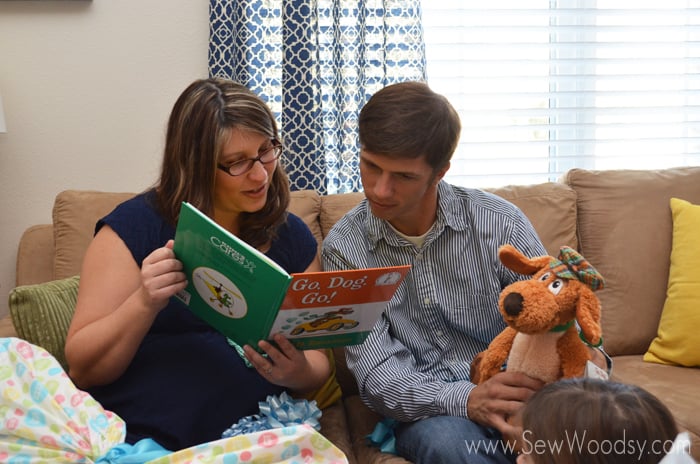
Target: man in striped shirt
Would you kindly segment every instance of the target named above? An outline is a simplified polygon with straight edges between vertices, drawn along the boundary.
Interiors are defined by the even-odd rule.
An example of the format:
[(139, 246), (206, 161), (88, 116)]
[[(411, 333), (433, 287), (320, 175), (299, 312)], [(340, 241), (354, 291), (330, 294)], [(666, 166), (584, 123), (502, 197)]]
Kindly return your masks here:
[(516, 206), (488, 192), (454, 186), (442, 180), (457, 144), (461, 127), (458, 115), (447, 100), (420, 82), (406, 82), (386, 87), (374, 95), (362, 109), (359, 122), (361, 176), (366, 199), (337, 222), (323, 243), (322, 256), (325, 269), (374, 267), (410, 263), (412, 269), (364, 344), (346, 348), (348, 365), (356, 377), (362, 400), (372, 409), (395, 421), (396, 452), (415, 463), (514, 463), (515, 457), (500, 440), (519, 432), (506, 421), (543, 384), (522, 374), (502, 372), (477, 387), (469, 378), (471, 362), (505, 326), (497, 307), (500, 290), (514, 281), (526, 278), (503, 267), (496, 254), (500, 245), (511, 244), (530, 257), (547, 253), (528, 219)]

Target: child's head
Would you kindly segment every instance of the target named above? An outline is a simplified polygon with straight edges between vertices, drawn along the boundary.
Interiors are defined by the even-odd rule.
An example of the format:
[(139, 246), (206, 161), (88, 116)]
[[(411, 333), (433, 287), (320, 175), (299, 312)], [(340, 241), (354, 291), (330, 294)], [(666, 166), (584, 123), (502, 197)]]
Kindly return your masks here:
[(590, 464), (658, 463), (669, 450), (678, 432), (673, 416), (660, 400), (640, 387), (611, 381), (583, 378), (562, 380), (548, 385), (533, 395), (524, 408), (522, 417), (523, 429), (522, 454), (518, 459), (519, 464), (531, 463)]

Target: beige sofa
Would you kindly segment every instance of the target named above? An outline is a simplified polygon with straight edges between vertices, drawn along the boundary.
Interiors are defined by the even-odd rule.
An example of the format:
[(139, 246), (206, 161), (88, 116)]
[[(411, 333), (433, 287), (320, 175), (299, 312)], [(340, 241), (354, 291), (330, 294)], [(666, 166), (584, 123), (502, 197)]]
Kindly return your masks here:
[[(659, 171), (601, 171), (571, 170), (560, 182), (525, 186), (509, 186), (490, 190), (518, 205), (532, 221), (550, 254), (556, 254), (560, 246), (568, 245), (578, 249), (606, 277), (606, 288), (598, 292), (603, 308), (603, 326), (605, 347), (614, 360), (613, 378), (641, 385), (661, 398), (673, 412), (681, 428), (691, 432), (694, 456), (700, 459), (700, 394), (700, 369), (679, 367), (643, 362), (642, 357), (655, 335), (665, 299), (669, 268), (672, 228), (669, 198), (678, 197), (700, 205), (700, 166)], [(79, 273), (81, 259), (92, 234), (95, 221), (115, 205), (134, 194), (84, 191), (64, 191), (56, 196), (52, 224), (36, 225), (28, 228), (20, 241), (17, 260), (17, 285), (29, 285), (72, 276)], [(345, 365), (342, 350), (336, 350), (337, 375), (344, 392), (342, 401), (324, 411), (321, 431), (344, 451), (351, 462), (407, 462), (394, 456), (380, 453), (366, 444), (365, 438), (379, 418), (362, 405), (354, 382)], [(320, 241), (337, 219), (363, 197), (361, 193), (320, 196), (311, 190), (293, 193), (290, 210), (302, 217)], [(15, 334), (12, 323), (6, 318), (0, 322), (0, 337)]]

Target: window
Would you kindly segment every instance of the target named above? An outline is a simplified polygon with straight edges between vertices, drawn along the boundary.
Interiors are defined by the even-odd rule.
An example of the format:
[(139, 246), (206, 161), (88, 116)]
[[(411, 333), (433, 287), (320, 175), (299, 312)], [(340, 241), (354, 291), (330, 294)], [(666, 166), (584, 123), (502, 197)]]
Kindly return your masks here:
[(423, 19), (426, 48), (428, 81), (432, 89), (448, 97), (460, 114), (463, 130), (447, 180), (455, 184), (478, 187), (555, 181), (573, 166), (589, 169), (648, 169), (700, 164), (700, 0), (496, 0), (489, 2), (470, 0), (423, 1)]

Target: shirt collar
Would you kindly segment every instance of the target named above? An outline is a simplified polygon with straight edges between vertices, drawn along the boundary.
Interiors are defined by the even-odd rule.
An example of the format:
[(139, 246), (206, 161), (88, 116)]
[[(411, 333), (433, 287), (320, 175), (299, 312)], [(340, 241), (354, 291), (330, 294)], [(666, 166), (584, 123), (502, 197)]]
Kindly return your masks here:
[(453, 230), (466, 230), (469, 226), (469, 214), (465, 204), (465, 196), (459, 197), (455, 191), (455, 187), (443, 180), (438, 184), (438, 219), (442, 218), (442, 221)]
[[(425, 244), (429, 243), (435, 237), (439, 236), (446, 226), (456, 230), (463, 230), (467, 228), (467, 216), (465, 211), (459, 198), (455, 193), (452, 186), (443, 180), (438, 185), (438, 206), (435, 224), (428, 236), (426, 238)], [(409, 246), (410, 244), (395, 233), (386, 221), (378, 218), (372, 214), (369, 204), (366, 205), (368, 211), (366, 225), (370, 247), (374, 249), (380, 240), (386, 241), (389, 245), (396, 246)]]

